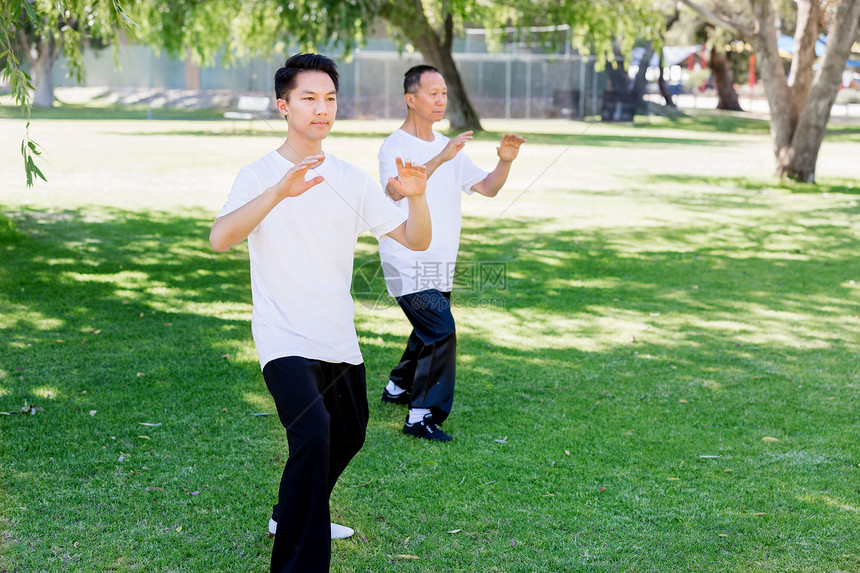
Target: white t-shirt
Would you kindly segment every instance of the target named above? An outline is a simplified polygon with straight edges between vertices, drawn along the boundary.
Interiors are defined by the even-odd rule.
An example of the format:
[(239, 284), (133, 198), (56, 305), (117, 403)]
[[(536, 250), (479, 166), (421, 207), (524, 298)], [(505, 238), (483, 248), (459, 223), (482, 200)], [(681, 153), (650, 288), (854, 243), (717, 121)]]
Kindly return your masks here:
[[(376, 182), (362, 170), (331, 155), (327, 155), (323, 163), (307, 173), (307, 180), (321, 174), (326, 180), (301, 195), (282, 200), (248, 236), (253, 307), (252, 316), (252, 332), (262, 368), (272, 359), (288, 356), (297, 356), (330, 362), (360, 364), (362, 360), (354, 325), (354, 305), (350, 292), (355, 247), (358, 235), (370, 230), (377, 239), (398, 227), (407, 217), (386, 199)], [(242, 207), (278, 181), (294, 165), (275, 150), (240, 170), (219, 217)]]
[[(432, 229), (432, 241), (427, 251), (411, 251), (392, 239), (386, 238), (379, 242), (380, 257), (389, 294), (395, 297), (431, 289), (449, 292), (453, 289), (454, 269), (458, 252), (461, 227), (461, 191), (471, 195), (471, 187), (485, 178), (489, 174), (475, 165), (461, 150), (453, 159), (440, 165), (428, 180), (425, 196), (430, 210)], [(425, 164), (443, 150), (449, 141), (448, 137), (434, 131), (434, 141), (428, 142), (399, 129), (386, 138), (379, 152), (380, 177), (383, 187), (387, 184), (389, 177), (397, 177), (395, 158)], [(393, 203), (408, 214), (408, 200), (403, 199)]]

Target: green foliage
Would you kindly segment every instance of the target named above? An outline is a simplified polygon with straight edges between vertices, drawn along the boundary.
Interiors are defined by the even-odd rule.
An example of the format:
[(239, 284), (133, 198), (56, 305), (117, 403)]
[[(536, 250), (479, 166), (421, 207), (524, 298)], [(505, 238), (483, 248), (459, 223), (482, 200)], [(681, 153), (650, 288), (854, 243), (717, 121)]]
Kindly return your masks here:
[(142, 29), (140, 41), (174, 56), (184, 56), (188, 51), (199, 64), (211, 65), (219, 55), (225, 67), (252, 56), (267, 56), (274, 52), (282, 52), (287, 44), (306, 50), (318, 49), (322, 46), (338, 44), (349, 50), (363, 40), (365, 25), (357, 15), (362, 13), (349, 3), (323, 5), (313, 2), (282, 3), (274, 0), (262, 0), (251, 2), (236, 0), (213, 2), (194, 0), (137, 0), (129, 5), (129, 13)]
[(496, 20), (491, 29), (496, 29), (507, 20), (509, 24), (521, 28), (565, 24), (571, 27), (570, 41), (573, 47), (584, 54), (593, 53), (596, 57), (599, 65), (615, 61), (617, 50), (626, 58), (637, 41), (659, 39), (665, 23), (658, 4), (648, 0), (601, 0), (596, 2), (579, 0), (564, 0), (560, 2), (545, 0), (534, 2), (521, 0), (515, 3), (515, 9), (502, 9), (493, 2), (482, 14), (488, 23)]
[(115, 42), (121, 29), (131, 36), (131, 22), (118, 0), (5, 0), (0, 6), (0, 59), (6, 58), (5, 66), (0, 72), (0, 78), (8, 81), (15, 101), (28, 120), (21, 148), (28, 188), (32, 186), (36, 178), (47, 180), (34, 160), (41, 155), (38, 145), (30, 139), (29, 122), (32, 105), (31, 95), (33, 87), (30, 75), (21, 69), (21, 55), (28, 45), (50, 36), (65, 56), (71, 74), (79, 83), (86, 77), (82, 59), (83, 44), (87, 41)]
[(527, 32), (527, 28), (541, 26), (570, 26), (568, 39), (574, 47), (586, 53), (595, 53), (599, 59), (614, 61), (616, 41), (628, 55), (636, 40), (657, 38), (662, 30), (662, 16), (653, 3), (645, 0), (607, 0), (592, 2), (583, 0), (490, 2), (475, 0), (398, 2), (394, 0), (357, 0), (349, 3), (336, 0), (276, 0), (207, 2), (199, 0), (139, 0), (129, 5), (130, 16), (142, 27), (141, 41), (179, 57), (189, 50), (198, 62), (210, 64), (221, 54), (226, 65), (247, 57), (280, 51), (287, 45), (313, 51), (336, 45), (346, 54), (363, 43), (371, 27), (381, 19), (389, 25), (391, 34), (403, 44), (414, 44), (416, 35), (424, 30), (416, 23), (425, 20), (433, 31), (443, 40), (445, 22), (450, 15), (455, 32), (462, 30), (466, 24), (479, 25), (491, 32), (490, 38), (497, 46), (505, 36), (505, 27), (519, 28), (523, 39), (533, 34), (557, 45), (562, 35), (558, 33)]
[(39, 157), (42, 153), (39, 145), (34, 141), (29, 138), (29, 121), (26, 128), (26, 135), (21, 147), (21, 152), (25, 162), (25, 170), (27, 177), (27, 186), (32, 188), (34, 176), (40, 178), (44, 181), (48, 181), (39, 168), (35, 165), (34, 157)]

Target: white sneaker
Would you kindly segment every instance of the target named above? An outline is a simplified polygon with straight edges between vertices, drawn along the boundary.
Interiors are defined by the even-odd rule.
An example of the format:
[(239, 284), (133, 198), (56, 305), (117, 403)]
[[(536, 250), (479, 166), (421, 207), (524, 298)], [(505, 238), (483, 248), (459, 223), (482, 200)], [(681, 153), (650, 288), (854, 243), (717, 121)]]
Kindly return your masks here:
[(354, 535), (354, 530), (349, 527), (333, 523), (331, 523), (331, 540), (348, 538)]
[[(338, 524), (332, 523), (330, 525), (331, 539), (339, 539), (348, 538), (354, 535), (354, 529)], [(274, 537), (276, 535), (277, 527), (277, 522), (273, 519), (270, 518), (268, 526), (268, 533), (270, 537)]]

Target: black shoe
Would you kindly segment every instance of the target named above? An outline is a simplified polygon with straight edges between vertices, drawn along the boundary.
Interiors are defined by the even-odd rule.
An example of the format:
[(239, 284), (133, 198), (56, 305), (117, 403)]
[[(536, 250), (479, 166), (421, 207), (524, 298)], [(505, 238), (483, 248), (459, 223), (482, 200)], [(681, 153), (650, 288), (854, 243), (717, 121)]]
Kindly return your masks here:
[(428, 440), (444, 442), (451, 441), (453, 437), (445, 433), (437, 424), (433, 422), (431, 414), (427, 414), (422, 421), (410, 425), (407, 420), (403, 428), (403, 433)]
[(404, 405), (408, 405), (410, 401), (411, 397), (409, 392), (405, 391), (399, 394), (395, 395), (390, 393), (387, 389), (383, 389), (381, 400), (383, 402)]

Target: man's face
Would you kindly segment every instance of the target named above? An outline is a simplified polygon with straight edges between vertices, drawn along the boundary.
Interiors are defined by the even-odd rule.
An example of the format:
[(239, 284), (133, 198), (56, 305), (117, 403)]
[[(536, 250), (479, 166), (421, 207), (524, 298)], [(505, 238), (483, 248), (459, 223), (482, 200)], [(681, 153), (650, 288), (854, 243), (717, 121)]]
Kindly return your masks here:
[(288, 100), (277, 99), (278, 110), (287, 118), (289, 132), (294, 136), (298, 135), (314, 141), (320, 141), (326, 137), (332, 128), (337, 110), (336, 90), (333, 82), (327, 73), (320, 71), (306, 71), (299, 74), (296, 78), (296, 86), (288, 95)]
[(420, 76), (420, 86), (413, 92), (405, 95), (407, 105), (416, 115), (425, 120), (432, 123), (439, 121), (443, 118), (447, 104), (447, 87), (443, 76), (437, 72), (427, 71)]

